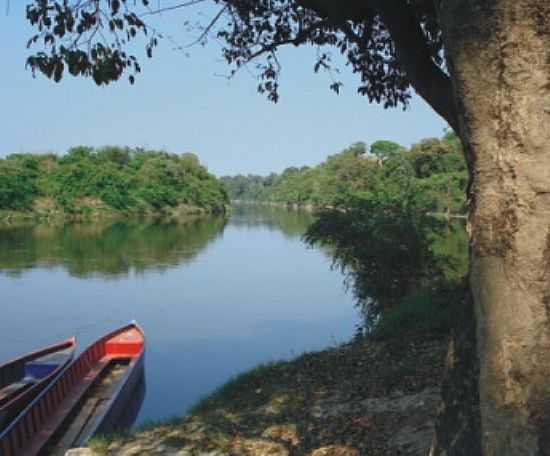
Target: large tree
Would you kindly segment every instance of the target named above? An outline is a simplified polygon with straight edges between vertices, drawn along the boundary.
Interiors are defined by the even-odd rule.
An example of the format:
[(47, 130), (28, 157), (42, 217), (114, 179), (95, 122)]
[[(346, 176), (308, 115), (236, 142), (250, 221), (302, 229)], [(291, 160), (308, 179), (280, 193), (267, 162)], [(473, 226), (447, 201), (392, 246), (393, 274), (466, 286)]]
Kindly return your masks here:
[[(443, 406), (433, 451), (449, 454), (520, 455), (550, 454), (550, 127), (550, 2), (543, 0), (214, 0), (220, 11), (205, 28), (203, 39), (212, 32), (225, 42), (224, 55), (234, 70), (259, 59), (259, 89), (276, 102), (279, 88), (277, 81), (281, 69), (277, 52), (282, 45), (314, 45), (320, 48), (315, 68), (331, 68), (329, 48), (338, 50), (360, 79), (359, 92), (389, 108), (407, 103), (413, 88), (460, 135), (470, 172), (470, 289), (475, 311), (475, 327), (465, 322), (464, 331), (456, 336), (450, 348)], [(148, 29), (142, 7), (152, 14), (157, 10), (179, 8), (205, 0), (191, 0), (181, 4), (130, 0), (34, 0), (26, 14), (39, 33), (32, 41), (44, 42), (46, 48), (28, 59), (31, 68), (59, 81), (66, 69), (74, 75), (91, 76), (97, 84), (110, 83), (126, 73), (132, 82), (140, 68), (135, 57), (126, 54), (126, 43)], [(149, 55), (158, 41), (150, 29), (145, 49)], [(479, 359), (479, 382), (471, 380), (476, 374)], [(339, 90), (338, 80), (331, 87)]]

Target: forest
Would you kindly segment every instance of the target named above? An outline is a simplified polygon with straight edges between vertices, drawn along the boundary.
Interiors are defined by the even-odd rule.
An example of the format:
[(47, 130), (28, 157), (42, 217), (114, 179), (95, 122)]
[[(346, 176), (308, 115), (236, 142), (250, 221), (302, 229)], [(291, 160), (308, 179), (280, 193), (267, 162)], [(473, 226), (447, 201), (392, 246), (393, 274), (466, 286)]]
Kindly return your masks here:
[(46, 216), (59, 213), (69, 216), (83, 217), (100, 213), (150, 215), (176, 210), (184, 212), (201, 211), (213, 213), (223, 212), (229, 201), (223, 185), (201, 165), (197, 156), (191, 153), (176, 155), (162, 151), (123, 147), (107, 146), (96, 149), (89, 147), (80, 146), (71, 148), (65, 155), (16, 153), (0, 160), (0, 212)]
[[(386, 187), (388, 192), (414, 193), (417, 197), (425, 199), (430, 211), (454, 215), (463, 214), (466, 206), (465, 191), (468, 175), (459, 139), (454, 133), (448, 132), (441, 138), (430, 138), (422, 140), (408, 149), (392, 141), (382, 140), (376, 141), (368, 149), (366, 144), (361, 142), (355, 143), (339, 153), (329, 156), (327, 160), (316, 166), (289, 167), (279, 174), (273, 173), (267, 176), (249, 175), (225, 176), (221, 178), (232, 200), (270, 202), (301, 206), (312, 206), (318, 208), (338, 205), (350, 198), (364, 196), (376, 188)], [(406, 188), (401, 187), (406, 182)]]

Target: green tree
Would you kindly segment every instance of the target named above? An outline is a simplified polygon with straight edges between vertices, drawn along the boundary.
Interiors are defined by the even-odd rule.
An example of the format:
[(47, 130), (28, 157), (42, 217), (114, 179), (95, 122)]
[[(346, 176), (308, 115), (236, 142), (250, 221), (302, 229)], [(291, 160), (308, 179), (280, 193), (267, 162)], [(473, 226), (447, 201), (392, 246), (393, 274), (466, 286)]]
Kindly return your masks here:
[[(365, 155), (366, 147), (364, 143), (356, 143), (336, 154), (329, 156), (325, 162), (313, 167), (294, 167), (286, 170), (280, 175), (272, 174), (266, 177), (251, 175), (226, 176), (221, 179), (233, 200), (268, 201), (291, 204), (312, 205), (318, 207), (330, 206), (341, 201), (347, 195), (370, 188), (374, 177), (381, 170), (386, 171), (389, 167), (398, 165), (409, 173), (415, 174), (420, 181), (418, 189), (431, 199), (439, 201), (434, 210), (451, 214), (461, 214), (465, 212), (465, 201), (464, 194), (467, 178), (466, 168), (459, 144), (454, 144), (447, 136), (441, 140), (435, 139), (424, 140), (418, 145), (414, 145), (410, 151), (393, 142), (384, 140), (376, 141), (374, 145), (380, 145), (380, 156)], [(380, 168), (381, 164), (386, 162), (387, 166)], [(393, 185), (390, 179), (386, 185)], [(443, 153), (439, 153), (439, 149), (443, 149)]]
[(25, 210), (31, 207), (34, 196), (39, 192), (36, 184), (37, 168), (37, 163), (31, 159), (28, 160), (20, 156), (12, 156), (0, 161), (0, 209), (15, 210)]
[(370, 153), (374, 155), (380, 159), (390, 156), (393, 154), (401, 152), (403, 149), (403, 147), (396, 143), (392, 141), (384, 140), (380, 140), (373, 143), (370, 148)]
[[(550, 392), (550, 321), (547, 314), (548, 288), (548, 234), (546, 228), (550, 223), (548, 170), (550, 165), (547, 99), (550, 95), (548, 75), (550, 23), (550, 4), (545, 0), (395, 0), (335, 1), (323, 0), (217, 0), (220, 11), (206, 31), (213, 31), (224, 42), (224, 58), (237, 69), (256, 57), (261, 59), (259, 89), (275, 102), (278, 98), (280, 67), (276, 49), (285, 45), (314, 45), (321, 48), (314, 69), (331, 68), (329, 46), (342, 54), (360, 80), (358, 92), (387, 107), (406, 104), (413, 88), (457, 132), (463, 144), (470, 177), (471, 294), (476, 310), (477, 331), (466, 330), (481, 337), (476, 346), (472, 337), (459, 337), (453, 353), (466, 353), (472, 375), (476, 373), (475, 359), (479, 359), (479, 407), (472, 403), (470, 410), (459, 411), (453, 403), (471, 404), (451, 397), (477, 397), (476, 381), (453, 381), (453, 385), (469, 385), (470, 389), (445, 394), (449, 402), (439, 426), (434, 453), (441, 447), (446, 453), (491, 455), (540, 454), (550, 452), (546, 431), (550, 411), (546, 405)], [(28, 8), (27, 17), (39, 32), (30, 42), (42, 41), (47, 49), (28, 58), (29, 67), (59, 81), (66, 69), (72, 74), (92, 77), (97, 84), (110, 83), (125, 74), (141, 71), (135, 57), (127, 54), (120, 39), (112, 38), (113, 45), (105, 45), (103, 36), (109, 31), (129, 41), (147, 28), (137, 5), (149, 5), (149, 0), (134, 3), (110, 0), (63, 2), (52, 0), (35, 0)], [(147, 55), (158, 42), (155, 35), (147, 34)], [(330, 86), (337, 92), (342, 85), (337, 81)], [(464, 366), (457, 361), (451, 366)]]
[(442, 222), (429, 215), (434, 203), (424, 196), (410, 166), (404, 157), (393, 157), (387, 159), (372, 177), (368, 190), (345, 195), (332, 207), (321, 211), (317, 220), (307, 232), (306, 239), (310, 244), (319, 243), (333, 248), (335, 264), (347, 273), (359, 304), (365, 308), (364, 314), (369, 318), (369, 325), (376, 321), (384, 310), (394, 305), (403, 298), (417, 291), (422, 287), (442, 279), (451, 261), (444, 255), (436, 255), (433, 250), (434, 234), (443, 228)]
[(454, 135), (448, 134), (442, 139), (432, 138), (423, 140), (419, 143), (412, 146), (408, 156), (418, 178), (422, 180), (423, 191), (432, 195), (438, 202), (436, 211), (450, 214), (462, 214), (466, 212), (466, 202), (464, 196), (466, 191), (468, 176), (466, 165), (463, 158), (462, 148)]
[(197, 156), (190, 154), (179, 156), (161, 151), (150, 151), (111, 146), (96, 149), (84, 146), (72, 147), (62, 158), (52, 155), (15, 154), (0, 162), (0, 208), (21, 211), (30, 210), (36, 197), (42, 196), (54, 199), (68, 212), (78, 211), (93, 200), (98, 200), (113, 209), (130, 213), (143, 212), (157, 212), (180, 205), (199, 207), (211, 212), (222, 212), (229, 199), (222, 184), (201, 165)]

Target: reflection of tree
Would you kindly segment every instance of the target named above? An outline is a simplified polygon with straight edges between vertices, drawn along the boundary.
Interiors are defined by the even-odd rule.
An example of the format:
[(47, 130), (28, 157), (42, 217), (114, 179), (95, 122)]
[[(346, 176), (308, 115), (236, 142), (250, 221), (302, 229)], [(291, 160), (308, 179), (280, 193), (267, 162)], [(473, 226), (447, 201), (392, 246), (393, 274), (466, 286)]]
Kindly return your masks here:
[(468, 237), (465, 222), (460, 220), (455, 220), (446, 225), (446, 229), (441, 233), (434, 237), (434, 242), (433, 246), (434, 252), (438, 255), (446, 256), (451, 260), (451, 264), (445, 269), (445, 275), (448, 280), (457, 280), (466, 275), (468, 271), (469, 257)]
[(7, 271), (13, 274), (19, 274), (25, 269), (41, 264), (53, 266), (62, 265), (74, 276), (83, 277), (92, 274), (99, 274), (107, 276), (119, 276), (126, 275), (132, 270), (140, 272), (152, 269), (161, 270), (191, 261), (223, 232), (226, 222), (224, 218), (207, 218), (209, 219), (191, 221), (185, 224), (136, 221), (124, 221), (112, 223), (74, 224), (61, 226), (47, 225), (9, 227), (0, 227), (0, 271)]
[(274, 206), (259, 204), (236, 204), (233, 207), (230, 223), (235, 226), (249, 228), (261, 227), (266, 228), (272, 231), (280, 231), (286, 236), (290, 238), (297, 238), (302, 236), (310, 225), (314, 222), (314, 217), (311, 212), (300, 210), (289, 210), (283, 207)]

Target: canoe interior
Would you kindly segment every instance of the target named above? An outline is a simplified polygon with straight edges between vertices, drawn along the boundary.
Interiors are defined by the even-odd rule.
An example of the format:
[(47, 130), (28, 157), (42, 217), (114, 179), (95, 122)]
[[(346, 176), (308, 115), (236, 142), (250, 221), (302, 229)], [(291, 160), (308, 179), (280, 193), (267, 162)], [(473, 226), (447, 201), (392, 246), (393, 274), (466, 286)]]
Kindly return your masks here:
[(72, 338), (65, 341), (32, 353), (0, 366), (0, 432), (22, 411), (29, 402), (41, 392), (54, 377), (73, 357), (76, 339)]
[(0, 366), (0, 391), (8, 386), (25, 378), (33, 378), (38, 380), (47, 376), (57, 368), (71, 358), (74, 353), (75, 339), (68, 339), (68, 340), (29, 354)]
[(0, 456), (36, 455), (46, 450), (48, 454), (62, 454), (70, 447), (84, 442), (103, 426), (104, 421), (108, 421), (120, 397), (128, 394), (128, 390), (135, 384), (136, 371), (143, 370), (144, 341), (143, 332), (135, 325), (131, 324), (109, 334), (91, 345), (60, 374), (58, 378), (19, 415), (17, 419), (0, 437)]
[(25, 363), (24, 374), (26, 378), (34, 378), (39, 379), (45, 377), (54, 371), (59, 366), (65, 363), (67, 359), (72, 357), (73, 347), (58, 351), (47, 355), (30, 360)]
[(110, 403), (120, 384), (124, 379), (129, 369), (130, 359), (115, 359), (108, 362), (90, 388), (70, 415), (65, 419), (63, 424), (49, 442), (45, 453), (51, 456), (63, 456), (69, 448), (82, 446), (95, 431), (100, 421), (106, 413)]

